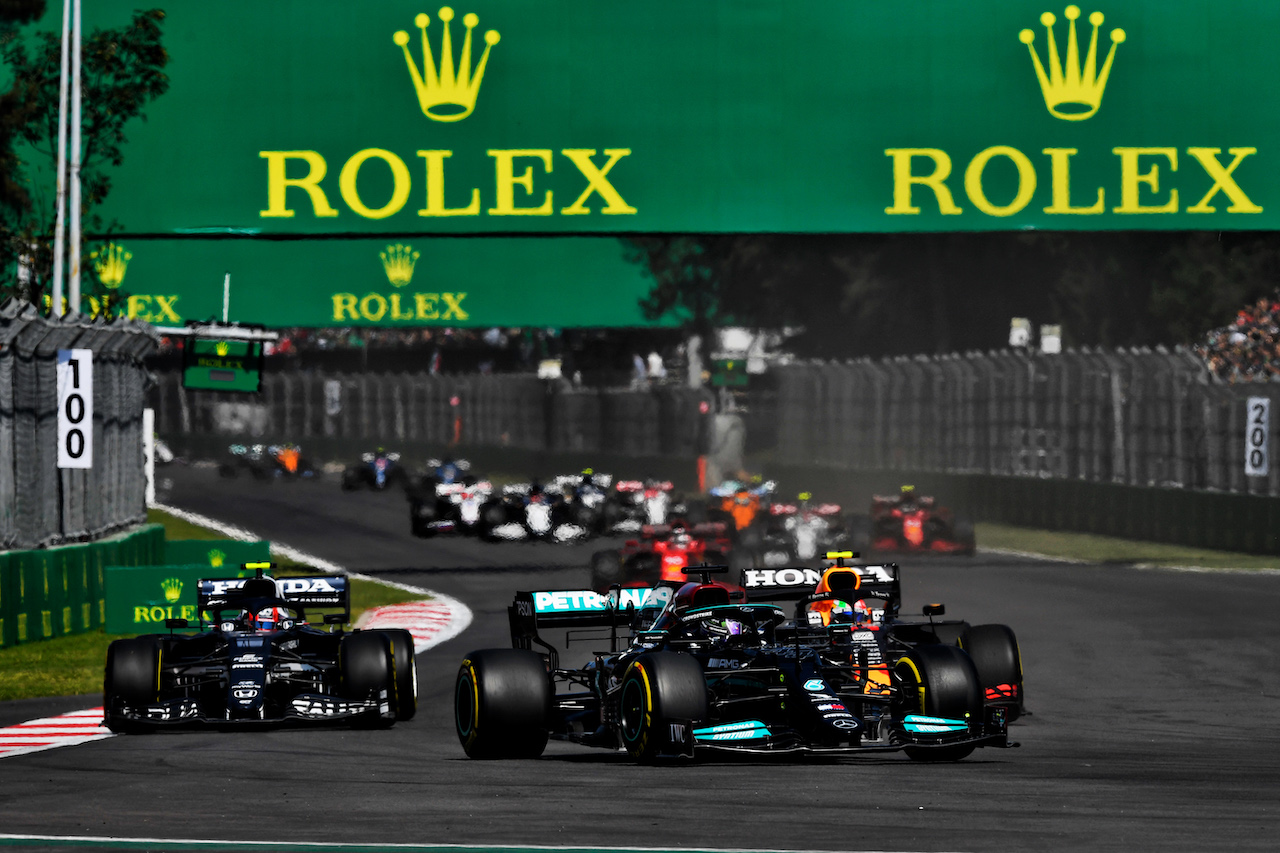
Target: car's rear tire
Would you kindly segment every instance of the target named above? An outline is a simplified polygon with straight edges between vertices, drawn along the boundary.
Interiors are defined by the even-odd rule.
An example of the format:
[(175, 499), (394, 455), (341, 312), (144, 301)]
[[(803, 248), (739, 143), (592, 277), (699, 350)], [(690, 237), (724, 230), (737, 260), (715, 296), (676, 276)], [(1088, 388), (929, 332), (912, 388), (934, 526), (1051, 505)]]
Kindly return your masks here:
[(605, 591), (611, 584), (622, 582), (623, 566), (620, 554), (614, 550), (602, 550), (594, 553), (591, 558), (590, 565), (590, 588), (599, 591)]
[(969, 627), (961, 636), (957, 644), (969, 654), (974, 663), (987, 703), (1005, 708), (1007, 721), (1012, 722), (1021, 717), (1024, 707), (1023, 674), (1018, 644), (1014, 632), (1005, 625), (989, 624)]
[(387, 629), (382, 631), (390, 641), (392, 650), (395, 675), (396, 695), (396, 722), (411, 720), (417, 713), (417, 684), (415, 646), (412, 634), (405, 629)]
[(542, 657), (533, 651), (521, 649), (489, 649), (470, 652), (460, 667), (455, 684), (455, 728), (466, 755), (475, 759), (519, 759), (540, 757), (548, 740), (548, 723), (553, 695), (552, 684)]
[(386, 708), (352, 720), (355, 725), (379, 728), (391, 727), (396, 720), (398, 705), (397, 684), (391, 638), (381, 631), (362, 631), (345, 636), (340, 646), (338, 661), (342, 692), (347, 699), (358, 700), (386, 697)]
[(632, 757), (642, 763), (650, 763), (672, 750), (671, 724), (705, 721), (709, 716), (706, 682), (702, 667), (692, 656), (670, 652), (654, 652), (641, 656), (631, 663), (624, 674), (619, 694), (618, 725), (623, 745)]
[(158, 700), (162, 655), (161, 643), (156, 637), (140, 637), (113, 641), (108, 648), (103, 684), (105, 725), (115, 733), (143, 733), (155, 728), (147, 723), (129, 720), (115, 712), (120, 704), (135, 708), (151, 704)]
[[(955, 645), (930, 645), (916, 647), (894, 665), (902, 690), (898, 711), (900, 715), (913, 714), (969, 721), (971, 725), (983, 721), (983, 699), (977, 671), (969, 655)], [(969, 755), (975, 748), (972, 743), (946, 747), (907, 747), (903, 750), (912, 760), (930, 762), (957, 761)]]

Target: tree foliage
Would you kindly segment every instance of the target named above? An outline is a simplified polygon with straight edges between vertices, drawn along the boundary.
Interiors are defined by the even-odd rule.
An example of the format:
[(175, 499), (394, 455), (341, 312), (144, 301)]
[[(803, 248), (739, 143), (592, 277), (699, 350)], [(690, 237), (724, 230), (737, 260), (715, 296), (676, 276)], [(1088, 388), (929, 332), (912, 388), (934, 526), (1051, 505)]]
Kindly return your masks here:
[[(145, 120), (144, 108), (168, 89), (169, 82), (164, 70), (169, 58), (162, 44), (163, 10), (134, 11), (130, 22), (122, 27), (92, 30), (82, 41), (82, 100), (81, 209), (87, 231), (109, 231), (115, 224), (104, 224), (96, 211), (112, 190), (111, 169), (123, 164), (126, 126), (134, 118)], [(61, 44), (59, 32), (41, 32), (26, 41), (12, 33), (3, 43), (3, 57), (14, 77), (15, 119), (10, 132), (48, 160), (48, 174), (55, 174), (59, 101)], [(51, 179), (49, 185), (25, 190), (25, 198), (12, 197), (17, 203), (6, 205), (4, 242), (10, 256), (30, 253), (35, 274), (22, 296), (32, 300), (43, 292), (52, 267), (52, 241), (56, 210), (56, 191)], [(5, 164), (2, 178), (23, 188), (29, 177), (17, 158)]]
[(1229, 321), (1239, 307), (1273, 291), (1280, 278), (1280, 236), (1267, 233), (1168, 232), (1026, 233), (863, 235), (694, 235), (629, 238), (628, 257), (645, 265), (655, 284), (641, 306), (651, 319), (674, 315), (693, 332), (731, 323), (769, 330), (804, 328), (789, 348), (808, 357), (839, 357), (996, 349), (1006, 344), (1010, 318), (1024, 315), (1037, 324), (1061, 324), (1068, 344), (1119, 346), (1191, 343), (1209, 329)]

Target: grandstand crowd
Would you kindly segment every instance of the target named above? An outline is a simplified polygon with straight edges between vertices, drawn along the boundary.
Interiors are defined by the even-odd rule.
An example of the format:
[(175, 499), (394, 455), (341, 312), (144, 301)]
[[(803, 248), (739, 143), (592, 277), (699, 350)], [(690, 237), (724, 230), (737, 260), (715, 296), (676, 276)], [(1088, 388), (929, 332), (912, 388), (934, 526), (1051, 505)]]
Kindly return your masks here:
[(1194, 349), (1214, 375), (1229, 381), (1265, 381), (1280, 375), (1280, 289), (1271, 296), (1259, 298), (1252, 306), (1240, 310), (1231, 324), (1209, 331), (1202, 342), (1195, 345)]

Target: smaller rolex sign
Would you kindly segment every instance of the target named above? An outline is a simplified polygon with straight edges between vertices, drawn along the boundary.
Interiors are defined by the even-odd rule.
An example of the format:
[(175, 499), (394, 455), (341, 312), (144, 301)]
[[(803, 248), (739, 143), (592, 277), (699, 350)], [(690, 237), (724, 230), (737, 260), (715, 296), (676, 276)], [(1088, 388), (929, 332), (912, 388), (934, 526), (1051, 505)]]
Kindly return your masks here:
[(199, 579), (210, 574), (207, 565), (167, 565), (163, 566), (109, 566), (105, 568), (104, 583), (106, 616), (105, 625), (107, 633), (122, 634), (155, 633), (166, 631), (165, 620), (173, 618), (183, 618), (196, 623), (196, 591)]
[(92, 351), (88, 349), (65, 349), (57, 351), (56, 382), (58, 404), (58, 469), (84, 468), (92, 468), (93, 452), (93, 398)]
[(194, 338), (188, 342), (184, 354), (183, 387), (190, 389), (216, 390), (246, 393), (258, 393), (260, 385), (263, 355), (262, 343), (257, 341), (223, 340)]
[(196, 610), (198, 580), (209, 577), (238, 577), (251, 576), (253, 572), (234, 567), (230, 570), (222, 569), (211, 572), (209, 564), (198, 563), (189, 565), (133, 566), (106, 566), (104, 582), (106, 619), (104, 624), (108, 633), (121, 634), (158, 633), (166, 631), (165, 620), (179, 618), (186, 619), (195, 627), (198, 617)]

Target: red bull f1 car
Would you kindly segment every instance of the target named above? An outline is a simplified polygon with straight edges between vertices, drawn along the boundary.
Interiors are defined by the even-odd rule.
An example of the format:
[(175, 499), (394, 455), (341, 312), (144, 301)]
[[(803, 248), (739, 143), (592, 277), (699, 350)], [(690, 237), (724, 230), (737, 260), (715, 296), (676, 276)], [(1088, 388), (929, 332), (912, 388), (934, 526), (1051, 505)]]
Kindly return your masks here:
[[(402, 630), (343, 631), (350, 618), (347, 578), (336, 576), (274, 578), (264, 573), (271, 564), (245, 564), (246, 569), (258, 569), (254, 578), (201, 579), (198, 584), (199, 633), (151, 635), (113, 641), (108, 649), (104, 677), (104, 715), (106, 727), (121, 733), (146, 733), (162, 726), (211, 724), (224, 727), (289, 723), (346, 723), (354, 726), (385, 727), (413, 717), (416, 711), (416, 673), (412, 635)], [(307, 611), (330, 610), (323, 621), (334, 630), (323, 630), (307, 624)], [(171, 632), (189, 627), (186, 619), (167, 620)]]
[[(639, 762), (710, 753), (861, 755), (901, 751), (919, 762), (960, 760), (978, 747), (1009, 747), (1006, 707), (985, 701), (976, 660), (962, 647), (943, 641), (928, 622), (897, 622), (896, 580), (864, 583), (855, 601), (873, 602), (881, 614), (875, 628), (854, 621), (854, 615), (812, 619), (812, 605), (850, 600), (852, 581), (818, 593), (808, 584), (791, 613), (772, 603), (736, 600), (733, 588), (709, 578), (726, 567), (697, 567), (686, 570), (700, 579), (642, 589), (613, 588), (607, 596), (590, 590), (518, 592), (509, 610), (513, 648), (471, 651), (461, 663), (455, 685), (455, 723), (464, 752), (471, 758), (527, 758), (539, 756), (550, 738), (608, 749), (624, 749)], [(561, 667), (559, 652), (540, 633), (547, 628), (565, 628), (581, 640), (585, 628), (600, 631), (595, 640), (610, 647), (579, 667)], [(744, 574), (742, 581), (752, 593), (787, 594), (791, 587)]]

